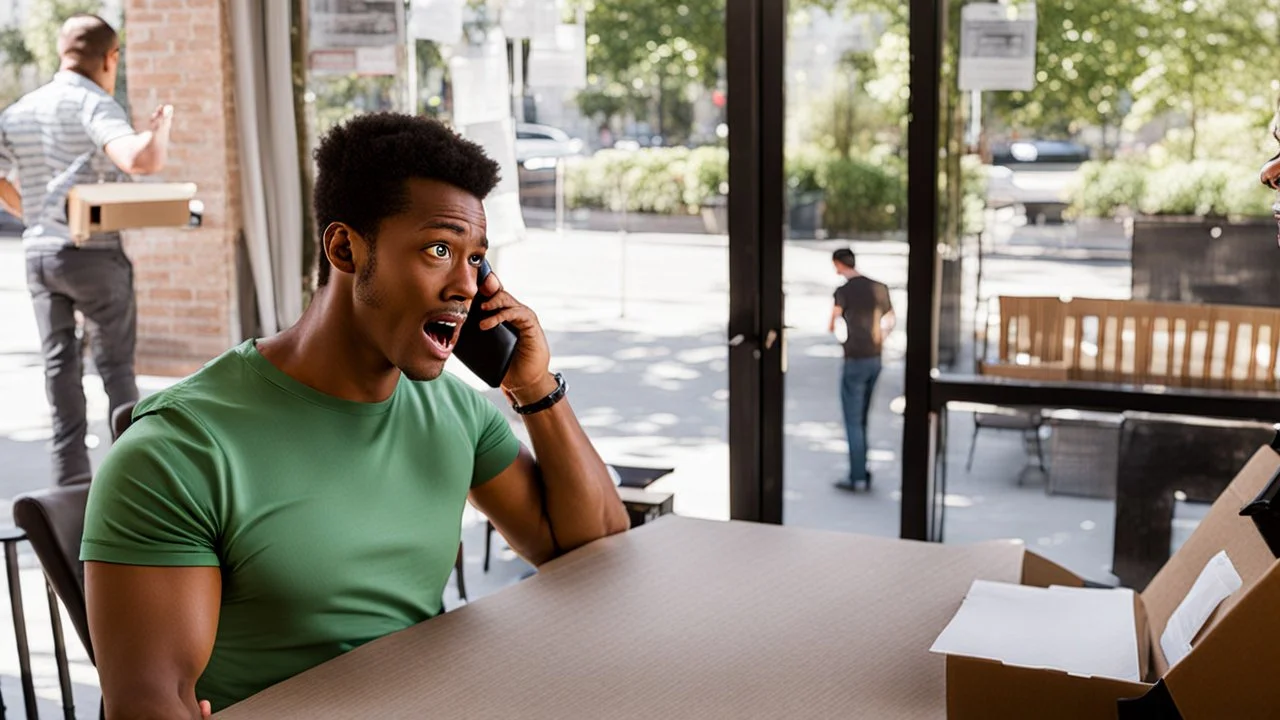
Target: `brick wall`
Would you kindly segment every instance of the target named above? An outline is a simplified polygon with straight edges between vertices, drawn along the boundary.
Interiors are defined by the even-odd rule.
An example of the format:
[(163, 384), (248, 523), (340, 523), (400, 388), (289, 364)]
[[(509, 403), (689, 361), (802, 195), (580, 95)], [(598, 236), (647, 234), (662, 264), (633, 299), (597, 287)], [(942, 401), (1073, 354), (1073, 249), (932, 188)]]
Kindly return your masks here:
[(233, 93), (234, 81), (225, 0), (124, 0), (127, 83), (136, 128), (145, 129), (150, 114), (161, 102), (174, 105), (174, 120), (168, 164), (160, 176), (164, 180), (196, 182), (205, 208), (203, 227), (196, 229), (152, 229), (126, 232), (126, 248), (134, 263), (139, 319), (137, 366), (139, 374), (186, 375), (240, 340), (233, 318), (236, 313), (236, 240), (241, 227), (239, 162), (236, 141)]

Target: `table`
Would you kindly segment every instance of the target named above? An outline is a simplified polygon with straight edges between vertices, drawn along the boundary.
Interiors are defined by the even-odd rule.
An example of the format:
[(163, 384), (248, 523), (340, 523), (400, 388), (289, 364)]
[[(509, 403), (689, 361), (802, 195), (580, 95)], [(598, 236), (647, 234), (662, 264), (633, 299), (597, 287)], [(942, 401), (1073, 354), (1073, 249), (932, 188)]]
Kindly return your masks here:
[(321, 720), (357, 717), (684, 718), (876, 718), (880, 720), (945, 718), (944, 657), (927, 652), (975, 578), (1012, 582), (1021, 580), (1023, 548), (1007, 541), (967, 546), (933, 544), (751, 523), (706, 521), (669, 515), (636, 529), (592, 543), (543, 566), (536, 576), (427, 622), (373, 642), (267, 690), (214, 716), (224, 720), (267, 718)]

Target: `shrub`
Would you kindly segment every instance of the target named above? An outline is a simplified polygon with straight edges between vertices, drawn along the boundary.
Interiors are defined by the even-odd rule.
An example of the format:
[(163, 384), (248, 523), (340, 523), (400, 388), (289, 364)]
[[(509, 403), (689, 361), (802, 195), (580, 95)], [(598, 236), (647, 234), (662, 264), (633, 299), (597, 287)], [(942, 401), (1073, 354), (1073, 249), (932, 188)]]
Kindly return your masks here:
[(685, 202), (686, 172), (690, 151), (682, 147), (668, 148), (650, 148), (636, 151), (602, 150), (589, 157), (576, 158), (567, 165), (565, 176), (566, 205), (571, 208), (603, 209), (612, 211), (649, 212), (672, 214), (690, 211)]
[(1205, 160), (1190, 162), (1172, 161), (1158, 167), (1136, 160), (1115, 160), (1107, 162), (1090, 162), (1082, 165), (1078, 179), (1071, 190), (1071, 204), (1068, 212), (1071, 217), (1113, 217), (1124, 209), (1148, 215), (1177, 215), (1211, 217), (1242, 217), (1269, 216), (1274, 193), (1258, 183), (1256, 170), (1229, 161)]
[(819, 180), (826, 192), (824, 224), (829, 231), (844, 232), (854, 231), (875, 232), (897, 229), (899, 225), (898, 214), (903, 206), (903, 186), (898, 177), (880, 166), (849, 158), (834, 158), (823, 167)]
[(1156, 215), (1226, 216), (1227, 212), (1227, 188), (1231, 179), (1231, 166), (1225, 163), (1210, 161), (1198, 161), (1190, 163), (1174, 163), (1153, 172), (1148, 177), (1139, 207), (1144, 214)]
[(691, 151), (685, 166), (684, 203), (692, 208), (700, 207), (705, 201), (728, 194), (728, 171), (729, 153), (727, 148), (711, 146), (697, 148)]
[(823, 189), (823, 174), (824, 166), (831, 157), (832, 153), (811, 144), (787, 148), (785, 163), (787, 188), (790, 194), (797, 195), (817, 192)]
[(1134, 160), (1115, 160), (1106, 162), (1090, 161), (1081, 165), (1075, 181), (1069, 190), (1069, 206), (1066, 214), (1072, 218), (1094, 217), (1105, 218), (1113, 217), (1123, 210), (1136, 212), (1144, 195), (1147, 176), (1151, 171), (1145, 164)]

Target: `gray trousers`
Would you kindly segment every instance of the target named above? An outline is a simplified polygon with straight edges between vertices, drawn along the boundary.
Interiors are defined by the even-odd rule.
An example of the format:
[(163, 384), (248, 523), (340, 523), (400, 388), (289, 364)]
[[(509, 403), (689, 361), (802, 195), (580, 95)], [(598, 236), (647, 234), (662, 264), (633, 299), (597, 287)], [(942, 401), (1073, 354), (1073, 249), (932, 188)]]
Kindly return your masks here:
[(111, 410), (139, 398), (134, 369), (136, 338), (136, 310), (132, 264), (121, 249), (67, 249), (52, 251), (29, 250), (26, 255), (28, 282), (42, 344), (48, 400), (52, 409), (52, 473), (55, 484), (64, 485), (88, 481), (92, 473), (85, 439), (87, 426), (86, 403), (82, 382), (81, 342), (77, 334), (76, 309), (85, 317), (94, 363), (104, 385)]

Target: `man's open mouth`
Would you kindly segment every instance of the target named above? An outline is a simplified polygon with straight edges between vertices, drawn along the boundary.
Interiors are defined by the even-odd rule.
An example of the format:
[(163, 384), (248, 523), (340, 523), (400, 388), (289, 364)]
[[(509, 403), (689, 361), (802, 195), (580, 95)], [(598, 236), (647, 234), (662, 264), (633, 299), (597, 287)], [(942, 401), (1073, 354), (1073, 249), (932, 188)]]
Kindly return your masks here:
[(456, 340), (459, 328), (463, 321), (462, 317), (450, 317), (428, 321), (424, 326), (424, 332), (433, 340), (445, 350), (451, 350)]

